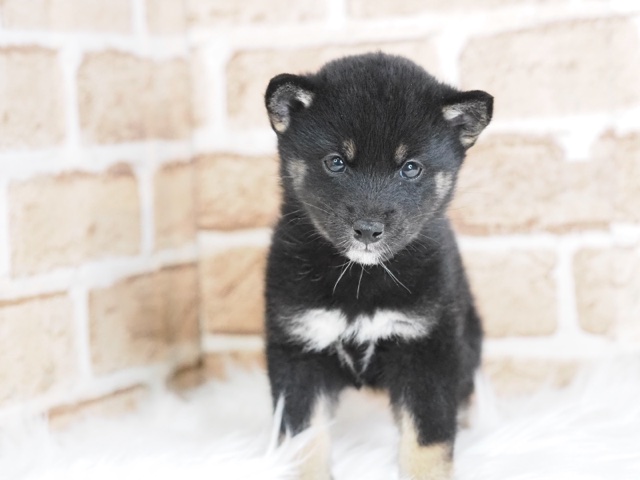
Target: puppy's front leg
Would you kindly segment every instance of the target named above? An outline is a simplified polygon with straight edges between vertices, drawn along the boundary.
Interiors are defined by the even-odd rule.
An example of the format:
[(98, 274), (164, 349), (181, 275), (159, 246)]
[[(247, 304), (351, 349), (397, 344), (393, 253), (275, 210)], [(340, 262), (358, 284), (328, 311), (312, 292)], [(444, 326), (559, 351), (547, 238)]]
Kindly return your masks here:
[(454, 360), (448, 361), (442, 358), (434, 358), (428, 348), (412, 352), (410, 347), (402, 352), (396, 363), (397, 370), (390, 389), (392, 403), (401, 435), (399, 450), (399, 462), (402, 479), (421, 480), (450, 480), (453, 475), (452, 456), (457, 425), (456, 412), (457, 408), (456, 367)]
[(452, 467), (453, 439), (437, 440), (432, 440), (422, 432), (424, 421), (420, 420), (416, 421), (413, 414), (407, 410), (402, 410), (400, 414), (399, 423), (401, 434), (399, 453), (400, 470), (403, 477), (413, 480), (448, 480), (452, 478)]
[(281, 433), (295, 435), (310, 427), (312, 439), (301, 453), (299, 480), (331, 480), (330, 461), (330, 445), (329, 426), (331, 405), (344, 384), (343, 375), (340, 371), (338, 361), (333, 357), (319, 353), (305, 352), (291, 345), (276, 345), (270, 344), (267, 348), (268, 367), (274, 405), (282, 398), (284, 402)]

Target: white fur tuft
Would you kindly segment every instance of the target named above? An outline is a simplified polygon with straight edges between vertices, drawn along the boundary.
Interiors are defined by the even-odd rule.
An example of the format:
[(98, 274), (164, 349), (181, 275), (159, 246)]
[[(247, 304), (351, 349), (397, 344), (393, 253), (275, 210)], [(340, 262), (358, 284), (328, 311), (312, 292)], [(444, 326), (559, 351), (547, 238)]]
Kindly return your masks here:
[[(277, 448), (268, 450), (272, 419), (268, 385), (264, 374), (234, 371), (228, 383), (212, 383), (196, 390), (182, 399), (165, 392), (151, 400), (140, 413), (106, 421), (90, 420), (62, 433), (50, 433), (43, 422), (20, 421), (0, 429), (0, 478), (15, 480), (136, 480), (143, 478), (158, 480), (244, 480), (248, 479), (283, 480), (296, 478), (295, 456), (311, 437), (303, 435), (287, 441)], [(480, 381), (476, 395), (477, 403), (471, 429), (461, 431), (456, 446), (456, 480), (638, 480), (640, 470), (640, 359), (632, 358), (625, 361), (604, 365), (562, 392), (547, 392), (512, 400), (497, 399), (486, 381)], [(346, 391), (333, 426), (333, 472), (336, 480), (397, 480), (396, 462), (398, 437), (386, 399), (363, 392)]]

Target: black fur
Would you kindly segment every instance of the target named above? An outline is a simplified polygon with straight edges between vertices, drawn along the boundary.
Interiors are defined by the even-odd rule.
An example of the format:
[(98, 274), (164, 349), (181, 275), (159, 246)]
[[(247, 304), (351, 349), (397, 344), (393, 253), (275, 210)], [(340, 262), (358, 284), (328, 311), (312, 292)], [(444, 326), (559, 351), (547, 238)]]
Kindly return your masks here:
[[(378, 53), (344, 58), (328, 63), (319, 72), (303, 76), (279, 75), (270, 81), (265, 100), (278, 137), (283, 192), (282, 215), (274, 231), (267, 272), (267, 356), (273, 399), (285, 396), (284, 428), (294, 434), (308, 426), (313, 405), (319, 394), (334, 399), (345, 387), (361, 385), (388, 390), (393, 408), (411, 411), (419, 436), (419, 443), (454, 442), (457, 408), (468, 400), (473, 388), (473, 375), (480, 362), (482, 332), (453, 233), (445, 213), (465, 152), (491, 118), (492, 97), (484, 92), (462, 92), (440, 83), (415, 64), (403, 58)], [(384, 309), (402, 312), (429, 326), (428, 336), (411, 339), (396, 337), (379, 340), (367, 368), (361, 372), (366, 346), (345, 340), (341, 346), (350, 353), (356, 368), (347, 368), (336, 353), (336, 344), (314, 352), (290, 334), (292, 318), (310, 309), (341, 310), (349, 322)], [(347, 264), (346, 252), (354, 234), (353, 223), (364, 218), (384, 223), (382, 261), (397, 280), (380, 265)], [(403, 164), (395, 159), (399, 145), (406, 146), (404, 158), (420, 162), (423, 172), (417, 179), (405, 179), (398, 174)], [(338, 174), (328, 171), (324, 162), (337, 154), (346, 161), (347, 171)], [(451, 180), (445, 193), (438, 193), (437, 175)], [(344, 147), (347, 139), (356, 147), (352, 161)], [(447, 106), (454, 112), (445, 118)]]

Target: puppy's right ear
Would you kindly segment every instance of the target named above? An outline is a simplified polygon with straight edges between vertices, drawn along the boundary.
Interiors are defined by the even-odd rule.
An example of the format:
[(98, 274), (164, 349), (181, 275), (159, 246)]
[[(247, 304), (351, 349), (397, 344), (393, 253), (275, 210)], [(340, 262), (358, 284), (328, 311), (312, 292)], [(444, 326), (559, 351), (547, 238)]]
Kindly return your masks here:
[(312, 104), (314, 97), (313, 84), (305, 77), (288, 74), (281, 74), (271, 79), (265, 94), (265, 102), (271, 124), (276, 133), (283, 133), (289, 128), (292, 116), (296, 112), (308, 107)]

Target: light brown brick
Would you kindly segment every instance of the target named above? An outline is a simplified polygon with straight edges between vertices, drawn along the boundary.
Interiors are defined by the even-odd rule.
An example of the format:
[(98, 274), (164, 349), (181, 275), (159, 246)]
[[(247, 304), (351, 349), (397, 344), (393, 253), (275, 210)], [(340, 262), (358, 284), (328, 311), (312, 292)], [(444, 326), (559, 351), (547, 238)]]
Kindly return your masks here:
[(143, 365), (173, 359), (179, 350), (173, 350), (172, 346), (183, 349), (184, 358), (177, 357), (181, 361), (194, 361), (190, 357), (197, 353), (199, 346), (198, 297), (197, 275), (195, 266), (188, 265), (178, 267), (166, 268), (157, 272), (126, 279), (108, 288), (93, 290), (90, 294), (90, 333), (92, 360), (95, 373), (102, 374), (133, 366)]
[(239, 247), (223, 251), (203, 259), (200, 270), (201, 276), (200, 280), (201, 296), (203, 303), (204, 327), (207, 332), (222, 333), (255, 333), (263, 331), (264, 305), (264, 289), (266, 258), (266, 249), (257, 247)]
[(197, 161), (197, 192), (198, 224), (200, 228), (227, 230), (267, 226), (274, 224), (279, 211), (280, 195), (278, 179), (278, 164), (274, 157), (244, 157), (228, 154), (201, 157)]
[(636, 87), (640, 82), (640, 47), (636, 26), (630, 21), (620, 18), (557, 23), (521, 31), (505, 33), (488, 37), (471, 39), (462, 54), (460, 63), (461, 83), (464, 88), (485, 90), (495, 96), (495, 118), (538, 116), (606, 111), (628, 107), (640, 102), (640, 90)]
[(241, 2), (233, 0), (186, 0), (187, 17), (190, 26), (205, 27), (218, 26), (235, 26), (245, 24), (295, 24), (313, 21), (320, 21), (326, 16), (328, 9), (327, 2), (323, 0), (297, 0), (293, 2), (286, 0), (271, 0), (267, 2), (260, 0), (245, 0)]
[(553, 333), (557, 327), (554, 270), (556, 261), (555, 254), (545, 250), (541, 251), (517, 250), (511, 251), (491, 252), (481, 251), (464, 251), (464, 260), (478, 307), (482, 317), (486, 334), (492, 337), (546, 335)]
[(613, 185), (611, 189), (611, 198), (614, 208), (612, 219), (622, 222), (640, 222), (640, 132), (619, 136), (607, 131), (594, 145), (592, 155), (594, 162), (598, 162), (605, 168), (610, 169), (613, 180)]
[(80, 30), (95, 32), (130, 32), (132, 27), (131, 12), (131, 5), (129, 0), (4, 0), (0, 4), (0, 14), (3, 20), (3, 26), (8, 29), (63, 30), (61, 31)]
[(561, 148), (548, 138), (511, 135), (497, 135), (483, 139), (471, 149), (462, 169), (454, 202), (450, 210), (450, 216), (459, 231), (473, 234), (540, 231), (546, 230), (555, 231), (606, 227), (613, 217), (612, 201), (613, 195), (610, 166), (600, 162), (566, 162)]
[(540, 390), (558, 389), (568, 386), (576, 376), (581, 365), (579, 361), (555, 359), (517, 357), (492, 357), (484, 359), (482, 369), (488, 377), (495, 392), (501, 396), (520, 396), (530, 394)]
[(35, 147), (42, 147), (60, 143), (65, 136), (65, 113), (62, 83), (62, 75), (56, 52), (38, 47), (14, 47), (10, 48), (0, 48), (0, 149)]
[(187, 138), (191, 131), (192, 122), (189, 67), (185, 61), (179, 59), (156, 62), (131, 55), (114, 51), (88, 54), (79, 68), (78, 77), (78, 89), (80, 121), (85, 141), (103, 143), (143, 140), (153, 138), (171, 140)]
[(147, 21), (149, 29), (152, 34), (184, 34), (186, 27), (186, 14), (184, 1), (168, 0), (147, 0), (146, 5)]
[(77, 373), (77, 353), (75, 348), (73, 310), (70, 300), (66, 295), (55, 295), (10, 302), (0, 302), (0, 339), (2, 343), (0, 350), (0, 388), (0, 405), (18, 402), (46, 392), (55, 387), (61, 387), (72, 383)]
[(342, 47), (313, 48), (301, 50), (257, 51), (240, 52), (233, 56), (228, 65), (227, 72), (228, 81), (227, 100), (230, 123), (234, 128), (259, 127), (269, 128), (263, 97), (269, 81), (274, 76), (280, 73), (300, 74), (315, 71), (328, 61), (344, 56), (382, 50), (387, 53), (407, 56), (423, 66), (433, 74), (439, 74), (439, 65), (436, 52), (429, 38), (410, 42), (373, 43)]
[(192, 164), (177, 163), (162, 167), (156, 174), (154, 184), (155, 214), (155, 249), (160, 249), (176, 247), (195, 241), (196, 223), (194, 203), (194, 170)]
[(12, 273), (19, 275), (45, 271), (55, 267), (76, 265), (83, 261), (111, 255), (130, 255), (138, 252), (140, 243), (140, 208), (136, 181), (129, 167), (121, 164), (101, 175), (75, 172), (54, 176), (37, 177), (23, 182), (11, 184), (9, 190), (10, 224), (12, 260)]
[(484, 0), (480, 1), (474, 0), (405, 0), (401, 1), (387, 0), (347, 0), (347, 6), (349, 14), (357, 18), (403, 16), (422, 14), (443, 11), (475, 11), (500, 7), (518, 6), (524, 4), (539, 4), (557, 2), (557, 0)]
[(640, 342), (640, 274), (640, 250), (636, 248), (614, 248), (601, 250), (589, 249), (580, 250), (575, 256), (574, 261), (575, 284), (580, 324), (582, 328), (591, 333), (604, 335), (628, 342)]
[(224, 380), (229, 378), (229, 372), (235, 369), (266, 371), (266, 360), (264, 351), (235, 351), (215, 353), (208, 354), (204, 360), (204, 367), (206, 376)]
[(63, 429), (88, 418), (104, 418), (115, 417), (136, 410), (142, 402), (148, 398), (149, 392), (146, 387), (138, 385), (133, 387), (122, 389), (102, 397), (95, 398), (71, 405), (61, 405), (50, 410), (48, 416), (49, 426), (54, 429)]

